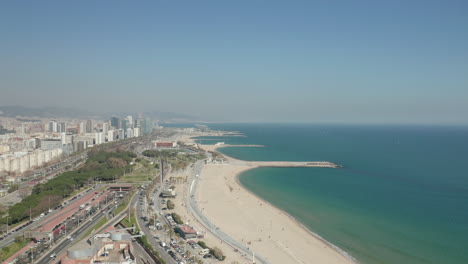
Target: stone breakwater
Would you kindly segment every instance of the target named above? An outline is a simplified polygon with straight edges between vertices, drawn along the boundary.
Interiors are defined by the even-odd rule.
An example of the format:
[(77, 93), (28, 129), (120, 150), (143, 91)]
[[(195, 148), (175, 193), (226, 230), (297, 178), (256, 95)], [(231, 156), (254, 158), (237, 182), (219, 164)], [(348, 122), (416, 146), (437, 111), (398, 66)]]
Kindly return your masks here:
[(340, 168), (341, 166), (337, 164), (330, 162), (325, 161), (305, 162), (299, 162), (279, 161), (246, 161), (247, 164), (252, 166), (259, 167), (285, 167), (283, 168), (290, 167), (312, 167), (331, 168)]

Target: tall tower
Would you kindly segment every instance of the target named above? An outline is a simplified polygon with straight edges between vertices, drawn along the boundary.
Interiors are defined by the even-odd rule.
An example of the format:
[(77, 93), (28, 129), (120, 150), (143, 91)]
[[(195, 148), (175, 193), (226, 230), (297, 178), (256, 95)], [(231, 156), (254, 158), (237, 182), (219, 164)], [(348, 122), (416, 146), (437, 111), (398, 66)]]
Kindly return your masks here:
[(86, 125), (86, 133), (92, 133), (93, 131), (94, 126), (93, 125), (93, 121), (91, 120), (87, 120)]
[(133, 118), (130, 114), (128, 117), (127, 115), (128, 124), (127, 122), (127, 127), (132, 128), (133, 128), (134, 124), (133, 122)]
[(116, 129), (120, 129), (121, 127), (120, 123), (120, 119), (117, 117), (113, 116), (111, 119), (111, 126), (115, 128)]
[(105, 134), (103, 135), (107, 135), (107, 134), (109, 130), (109, 124), (106, 122), (108, 121), (104, 122), (102, 128), (102, 132)]
[(54, 120), (50, 121), (49, 122), (49, 132), (57, 132), (57, 122)]

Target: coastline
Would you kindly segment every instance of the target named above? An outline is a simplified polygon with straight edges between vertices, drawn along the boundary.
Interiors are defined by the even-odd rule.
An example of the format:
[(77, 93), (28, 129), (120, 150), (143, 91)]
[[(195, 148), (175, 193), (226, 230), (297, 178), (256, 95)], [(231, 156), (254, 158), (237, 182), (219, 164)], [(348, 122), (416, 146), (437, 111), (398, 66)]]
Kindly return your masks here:
[[(200, 176), (199, 188), (195, 195), (195, 200), (203, 206), (203, 212), (216, 226), (241, 243), (246, 243), (252, 250), (265, 258), (270, 263), (329, 263), (334, 264), (343, 263), (350, 264), (357, 261), (347, 253), (310, 230), (291, 215), (259, 197), (244, 187), (239, 181), (239, 176), (246, 171), (260, 167), (254, 165), (249, 162), (236, 159), (223, 154), (227, 161), (226, 163), (205, 165)], [(200, 145), (201, 148), (207, 151), (215, 151), (221, 147), (226, 147), (230, 145)], [(183, 142), (193, 142), (193, 138), (184, 138)]]
[(285, 211), (275, 206), (269, 202), (260, 197), (246, 188), (240, 183), (239, 178), (241, 174), (249, 170), (255, 169), (256, 168), (252, 168), (241, 172), (236, 175), (235, 177), (238, 185), (242, 187), (244, 190), (270, 206), (278, 210), (288, 217), (289, 217), (291, 221), (298, 225), (307, 232), (314, 237), (333, 249), (339, 254), (340, 254), (345, 257), (351, 261), (353, 261), (350, 263), (358, 264), (357, 260), (345, 251), (325, 239), (319, 235), (308, 228), (298, 220), (294, 217)]

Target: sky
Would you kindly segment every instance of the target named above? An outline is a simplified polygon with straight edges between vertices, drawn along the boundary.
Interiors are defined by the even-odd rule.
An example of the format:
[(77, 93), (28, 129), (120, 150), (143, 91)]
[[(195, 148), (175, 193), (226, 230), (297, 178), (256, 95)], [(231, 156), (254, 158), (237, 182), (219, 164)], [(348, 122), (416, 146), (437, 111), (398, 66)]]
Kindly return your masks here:
[(221, 0), (83, 1), (20, 1), (0, 1), (0, 105), (47, 106), (71, 107), (96, 111), (121, 112), (163, 111), (183, 113), (214, 121), (241, 122), (311, 122), (468, 124), (468, 0), (340, 1), (336, 0), (314, 1)]

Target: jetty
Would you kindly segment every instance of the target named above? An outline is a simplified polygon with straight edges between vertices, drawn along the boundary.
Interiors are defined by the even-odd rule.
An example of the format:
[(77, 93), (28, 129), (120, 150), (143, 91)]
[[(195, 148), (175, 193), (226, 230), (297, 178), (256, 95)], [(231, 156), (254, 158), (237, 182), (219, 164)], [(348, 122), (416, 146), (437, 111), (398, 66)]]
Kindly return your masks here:
[[(342, 166), (328, 161), (307, 161), (303, 162), (293, 161), (248, 161), (238, 160), (231, 157), (227, 157), (227, 162), (223, 164), (240, 165), (246, 165), (254, 167), (280, 167), (284, 168), (301, 167), (309, 167), (330, 168), (342, 168)], [(266, 147), (263, 145), (242, 145), (220, 144), (215, 145), (201, 145), (204, 150), (211, 151), (217, 151), (218, 148), (225, 147)]]
[(286, 168), (295, 167), (313, 167), (332, 168), (340, 168), (341, 166), (332, 162), (324, 161), (299, 162), (277, 161), (249, 161), (248, 163), (253, 166), (262, 167), (282, 167)]
[(263, 145), (240, 145), (224, 144), (215, 145), (218, 147), (266, 147)]

